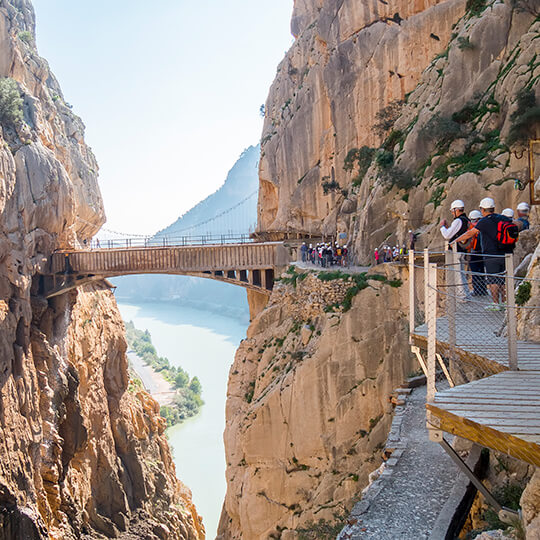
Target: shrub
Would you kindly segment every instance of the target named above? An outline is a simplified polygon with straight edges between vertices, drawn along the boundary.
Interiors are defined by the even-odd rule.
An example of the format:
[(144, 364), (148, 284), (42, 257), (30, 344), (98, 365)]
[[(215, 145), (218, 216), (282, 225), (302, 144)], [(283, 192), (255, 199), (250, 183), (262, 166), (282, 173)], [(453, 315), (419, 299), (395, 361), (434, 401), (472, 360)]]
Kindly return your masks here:
[(392, 130), (389, 135), (385, 140), (382, 145), (382, 147), (389, 151), (393, 150), (396, 144), (403, 145), (405, 138), (405, 134), (400, 130)]
[(486, 0), (467, 0), (466, 6), (466, 10), (469, 15), (472, 16), (476, 16), (478, 15), (485, 9), (486, 5)]
[(390, 188), (394, 186), (400, 189), (406, 190), (410, 189), (416, 185), (415, 179), (411, 173), (398, 167), (391, 167), (387, 169), (382, 173), (381, 178), (386, 185), (390, 187)]
[(382, 171), (390, 169), (393, 165), (394, 161), (394, 154), (388, 150), (381, 149), (377, 152), (375, 160), (380, 170)]
[(464, 37), (461, 36), (457, 38), (458, 43), (458, 48), (461, 50), (471, 50), (475, 48), (475, 44), (471, 43), (469, 37)]
[(515, 296), (515, 300), (517, 305), (522, 306), (526, 304), (530, 300), (531, 296), (531, 282), (522, 282), (519, 286)]
[(375, 118), (376, 122), (372, 129), (378, 135), (382, 137), (392, 128), (399, 117), (404, 103), (402, 100), (396, 100), (389, 103), (389, 105), (378, 111)]
[(512, 124), (506, 142), (509, 146), (516, 144), (524, 144), (529, 139), (530, 131), (534, 124), (540, 122), (540, 107), (536, 103), (536, 97), (533, 90), (524, 88), (518, 92), (516, 101), (517, 105), (516, 111), (510, 117)]
[(331, 191), (336, 191), (341, 188), (340, 187), (338, 182), (334, 180), (330, 181), (327, 180), (331, 177), (325, 176), (322, 183), (323, 191), (325, 195), (329, 193)]
[(0, 81), (0, 123), (5, 126), (12, 126), (20, 124), (23, 120), (23, 101), (16, 81), (10, 78), (2, 78)]
[(29, 31), (20, 31), (17, 36), (20, 40), (29, 45), (33, 45), (33, 36), (31, 32)]
[(358, 173), (353, 179), (353, 185), (360, 185), (368, 169), (371, 164), (376, 151), (376, 150), (367, 146), (364, 146), (359, 149), (355, 147), (349, 151), (344, 161), (344, 170), (349, 172), (354, 170), (356, 164)]
[(449, 117), (444, 117), (437, 113), (437, 114), (432, 117), (421, 130), (421, 136), (435, 141), (438, 149), (445, 152), (453, 141), (461, 136), (462, 130), (461, 125)]

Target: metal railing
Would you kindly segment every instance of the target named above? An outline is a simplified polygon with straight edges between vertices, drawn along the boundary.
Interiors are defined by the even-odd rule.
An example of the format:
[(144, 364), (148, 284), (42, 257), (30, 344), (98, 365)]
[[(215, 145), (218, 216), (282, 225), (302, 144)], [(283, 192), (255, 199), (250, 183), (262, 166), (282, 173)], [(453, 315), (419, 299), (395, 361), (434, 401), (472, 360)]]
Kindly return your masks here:
[[(423, 261), (413, 252), (409, 253), (410, 330), (412, 350), (416, 355), (427, 377), (428, 401), (432, 401), (437, 390), (437, 384), (443, 379), (453, 386), (478, 377), (478, 370), (487, 376), (507, 369), (513, 370), (529, 369), (536, 353), (524, 340), (518, 340), (518, 328), (532, 311), (540, 308), (528, 301), (527, 294), (536, 280), (515, 276), (513, 254), (499, 256), (458, 253), (449, 250), (442, 254), (424, 251)], [(427, 352), (425, 361), (420, 353), (419, 342)]]
[(82, 244), (81, 249), (108, 249), (160, 247), (193, 246), (237, 244), (245, 244), (254, 242), (249, 233), (243, 234), (233, 234), (182, 236), (126, 237), (128, 238), (102, 239), (93, 239), (89, 242)]

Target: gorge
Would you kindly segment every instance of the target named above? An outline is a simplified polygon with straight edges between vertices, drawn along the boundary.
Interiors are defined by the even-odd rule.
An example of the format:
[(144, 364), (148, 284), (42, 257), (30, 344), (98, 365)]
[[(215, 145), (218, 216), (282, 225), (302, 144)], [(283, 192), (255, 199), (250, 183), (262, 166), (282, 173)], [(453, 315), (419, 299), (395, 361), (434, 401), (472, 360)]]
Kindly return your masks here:
[[(441, 248), (438, 221), (449, 214), (451, 200), (463, 198), (472, 209), (482, 197), (493, 197), (500, 209), (539, 197), (540, 185), (523, 190), (540, 172), (538, 152), (528, 161), (528, 140), (540, 139), (540, 12), (532, 0), (426, 0), (385, 2), (378, 0), (294, 0), (291, 29), (296, 40), (279, 66), (265, 106), (260, 148), (256, 239), (288, 243), (290, 236), (340, 239), (348, 245), (355, 265), (371, 265), (373, 250), (385, 243), (405, 244), (409, 230), (418, 233), (418, 248)], [(130, 387), (124, 326), (109, 282), (95, 280), (49, 300), (40, 295), (40, 277), (53, 251), (80, 248), (101, 229), (106, 217), (97, 180), (98, 163), (84, 140), (84, 126), (65, 101), (60, 86), (35, 47), (35, 16), (29, 0), (0, 0), (0, 214), (0, 360), (2, 368), (0, 378), (0, 539), (164, 538), (204, 539), (204, 526), (187, 487), (178, 479), (157, 403), (144, 391)], [(392, 392), (418, 367), (409, 347), (407, 268), (403, 265), (381, 265), (368, 271), (322, 272), (285, 265), (270, 295), (248, 291), (251, 322), (230, 366), (225, 411), (226, 494), (216, 535), (220, 539), (312, 538), (323, 526), (325, 538), (334, 538), (380, 463), (393, 416)], [(540, 533), (540, 475), (536, 469), (521, 499), (524, 538), (536, 539)], [(521, 234), (516, 259), (531, 255), (525, 271), (533, 284), (539, 277), (540, 243), (538, 206), (532, 206), (530, 231)], [(535, 310), (520, 322), (519, 335), (538, 342), (540, 323)], [(540, 290), (533, 285), (528, 303), (538, 307)], [(259, 159), (258, 148), (247, 151), (250, 165)]]

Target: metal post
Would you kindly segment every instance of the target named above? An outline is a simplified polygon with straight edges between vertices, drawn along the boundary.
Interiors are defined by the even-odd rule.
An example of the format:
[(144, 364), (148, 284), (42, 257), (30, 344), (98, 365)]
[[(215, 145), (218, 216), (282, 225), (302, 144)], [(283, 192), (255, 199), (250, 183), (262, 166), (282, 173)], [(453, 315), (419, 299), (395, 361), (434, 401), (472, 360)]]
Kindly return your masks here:
[(458, 281), (456, 274), (459, 268), (455, 266), (455, 261), (454, 252), (450, 250), (445, 252), (446, 276), (446, 287), (447, 292), (446, 301), (446, 313), (448, 322), (449, 340), (449, 347), (451, 360), (455, 360), (456, 334), (456, 298), (457, 290), (456, 285)]
[(515, 293), (515, 282), (513, 256), (512, 254), (506, 254), (506, 289), (508, 333), (508, 350), (509, 366), (511, 370), (516, 371), (518, 370), (517, 344), (517, 325), (516, 316)]
[(428, 331), (427, 370), (428, 368), (427, 391), (427, 402), (433, 402), (436, 391), (435, 382), (436, 360), (436, 335), (437, 313), (437, 265), (434, 263), (429, 263), (428, 268), (428, 274), (427, 278), (428, 286), (426, 305), (426, 312)]
[(415, 281), (414, 258), (414, 250), (410, 250), (409, 253), (409, 343), (412, 344), (412, 336), (415, 330)]

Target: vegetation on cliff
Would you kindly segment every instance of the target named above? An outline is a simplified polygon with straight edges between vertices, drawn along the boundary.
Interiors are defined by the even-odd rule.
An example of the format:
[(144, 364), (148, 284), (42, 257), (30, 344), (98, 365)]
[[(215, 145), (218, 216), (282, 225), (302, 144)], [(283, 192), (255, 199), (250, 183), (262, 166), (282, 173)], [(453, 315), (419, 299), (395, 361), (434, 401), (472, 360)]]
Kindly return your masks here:
[(148, 330), (143, 331), (134, 327), (134, 322), (130, 321), (126, 323), (126, 335), (129, 347), (135, 351), (146, 364), (150, 366), (175, 387), (176, 393), (173, 404), (169, 406), (162, 406), (160, 410), (161, 416), (165, 418), (169, 427), (197, 414), (204, 402), (201, 397), (201, 383), (197, 377), (190, 378), (189, 374), (181, 367), (172, 366), (167, 358), (158, 356), (157, 352), (151, 341), (151, 336)]

